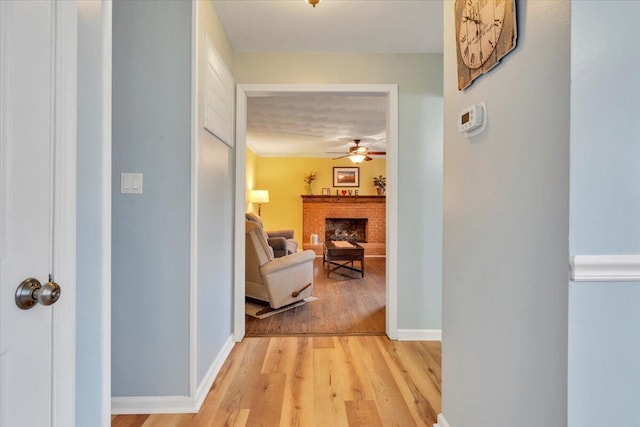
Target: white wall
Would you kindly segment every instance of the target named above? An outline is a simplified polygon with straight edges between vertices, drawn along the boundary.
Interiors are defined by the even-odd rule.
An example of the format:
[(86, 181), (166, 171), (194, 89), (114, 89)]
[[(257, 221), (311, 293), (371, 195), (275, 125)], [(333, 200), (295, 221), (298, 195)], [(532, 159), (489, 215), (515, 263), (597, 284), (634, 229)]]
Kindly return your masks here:
[[(625, 1), (575, 1), (571, 2), (571, 199), (570, 232), (570, 251), (572, 255), (627, 255), (640, 254), (640, 142), (640, 87), (635, 69), (640, 62), (640, 49), (634, 33), (640, 14), (640, 3)], [(629, 427), (640, 425), (640, 282), (605, 283), (577, 282), (570, 286), (569, 373), (569, 427), (588, 427), (606, 425)]]
[[(518, 47), (487, 75), (479, 78), (465, 92), (457, 91), (457, 79), (453, 0), (444, 3), (444, 166), (443, 355), (442, 412), (451, 427), (565, 427), (567, 422), (567, 283), (569, 208), (569, 64), (570, 52), (569, 1), (517, 1), (518, 27)], [(488, 112), (488, 127), (482, 135), (468, 140), (457, 132), (456, 123), (459, 112), (465, 107), (486, 100)]]
[(236, 53), (234, 70), (237, 83), (271, 84), (399, 84), (399, 202), (398, 329), (441, 329), (442, 240), (442, 56), (437, 54), (329, 54), (281, 53)]

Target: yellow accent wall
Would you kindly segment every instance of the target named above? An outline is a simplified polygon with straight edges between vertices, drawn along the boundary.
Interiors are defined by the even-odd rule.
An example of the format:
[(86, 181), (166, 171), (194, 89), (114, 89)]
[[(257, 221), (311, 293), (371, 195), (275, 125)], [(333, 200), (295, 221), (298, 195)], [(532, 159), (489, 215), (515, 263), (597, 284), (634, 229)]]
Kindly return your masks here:
[(258, 157), (252, 150), (247, 147), (246, 152), (246, 196), (245, 198), (246, 202), (245, 211), (253, 211), (257, 213), (258, 209), (258, 206), (253, 206), (249, 201), (249, 190), (262, 189), (262, 188), (257, 187), (258, 161)]
[[(347, 159), (333, 160), (329, 158), (285, 158), (257, 157), (257, 168), (253, 169), (257, 172), (256, 188), (269, 190), (270, 203), (262, 205), (262, 217), (266, 230), (289, 229), (293, 228), (300, 247), (302, 246), (302, 195), (306, 194), (303, 177), (312, 170), (317, 172), (317, 178), (312, 184), (313, 195), (322, 195), (322, 188), (330, 188), (330, 194), (335, 195), (337, 190), (333, 186), (333, 167), (351, 167), (356, 166)], [(386, 176), (386, 159), (377, 158), (360, 164), (360, 185), (357, 189), (360, 195), (375, 195), (376, 191), (373, 182), (373, 177), (381, 175)], [(248, 158), (247, 163), (247, 176), (250, 170)], [(348, 188), (354, 190), (357, 188)]]

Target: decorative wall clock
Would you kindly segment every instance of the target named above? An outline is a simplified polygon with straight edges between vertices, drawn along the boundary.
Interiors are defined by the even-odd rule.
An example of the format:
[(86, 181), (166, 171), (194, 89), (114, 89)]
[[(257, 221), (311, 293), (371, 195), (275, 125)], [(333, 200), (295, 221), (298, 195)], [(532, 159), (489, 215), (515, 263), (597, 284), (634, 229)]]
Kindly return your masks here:
[(515, 0), (455, 0), (455, 22), (458, 78), (458, 89), (462, 90), (468, 87), (476, 78), (492, 69), (508, 53), (516, 47), (516, 27)]

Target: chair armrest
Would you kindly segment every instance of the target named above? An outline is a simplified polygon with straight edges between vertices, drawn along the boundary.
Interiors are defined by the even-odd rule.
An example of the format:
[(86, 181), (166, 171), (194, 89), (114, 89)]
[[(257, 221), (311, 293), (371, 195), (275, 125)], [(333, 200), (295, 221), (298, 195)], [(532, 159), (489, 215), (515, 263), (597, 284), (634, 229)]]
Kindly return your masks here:
[(313, 262), (315, 255), (314, 251), (306, 250), (305, 251), (299, 252), (275, 259), (267, 263), (261, 267), (261, 272), (264, 277), (282, 270), (285, 269), (295, 267), (295, 266), (309, 262)]
[(314, 278), (313, 275), (315, 254), (313, 251), (307, 250), (275, 259), (263, 265), (260, 269), (263, 282), (268, 294), (270, 304), (272, 308), (278, 308), (312, 295)]
[(294, 237), (294, 230), (290, 229), (283, 229), (285, 230), (267, 231), (267, 235), (270, 237), (282, 237), (286, 239), (293, 239)]
[(275, 250), (286, 250), (287, 248), (287, 243), (285, 238), (283, 237), (274, 237), (272, 238), (268, 238), (268, 244)]

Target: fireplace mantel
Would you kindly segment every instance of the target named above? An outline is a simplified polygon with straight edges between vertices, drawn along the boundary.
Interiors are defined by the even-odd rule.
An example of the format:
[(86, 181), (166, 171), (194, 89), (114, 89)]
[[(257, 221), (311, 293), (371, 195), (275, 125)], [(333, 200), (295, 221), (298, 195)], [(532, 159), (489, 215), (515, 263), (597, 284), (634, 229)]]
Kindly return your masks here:
[(386, 203), (386, 196), (370, 195), (360, 195), (356, 196), (352, 195), (341, 196), (329, 195), (302, 195), (303, 203)]
[(367, 243), (361, 243), (365, 250), (365, 255), (385, 255), (386, 242), (386, 197), (374, 195), (343, 196), (327, 195), (302, 195), (303, 207), (303, 249), (313, 249), (317, 254), (322, 255), (322, 244), (315, 245), (310, 242), (310, 236), (317, 233), (321, 240), (325, 238), (325, 218), (337, 219), (360, 218), (367, 218), (367, 229), (366, 233)]

